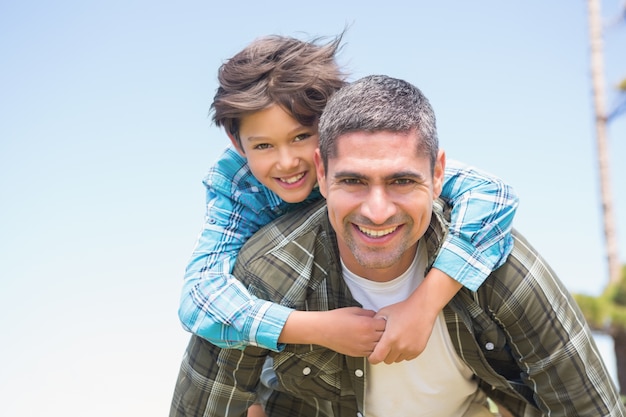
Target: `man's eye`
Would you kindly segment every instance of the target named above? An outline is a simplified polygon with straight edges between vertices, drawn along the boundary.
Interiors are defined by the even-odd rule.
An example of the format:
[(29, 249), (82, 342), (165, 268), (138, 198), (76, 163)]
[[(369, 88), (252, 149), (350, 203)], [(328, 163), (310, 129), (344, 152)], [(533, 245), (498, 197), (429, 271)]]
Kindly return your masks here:
[(414, 180), (408, 179), (398, 179), (394, 181), (394, 184), (399, 185), (409, 185), (414, 184)]
[(341, 182), (340, 183), (347, 185), (358, 185), (362, 183), (359, 179), (343, 179), (339, 181)]

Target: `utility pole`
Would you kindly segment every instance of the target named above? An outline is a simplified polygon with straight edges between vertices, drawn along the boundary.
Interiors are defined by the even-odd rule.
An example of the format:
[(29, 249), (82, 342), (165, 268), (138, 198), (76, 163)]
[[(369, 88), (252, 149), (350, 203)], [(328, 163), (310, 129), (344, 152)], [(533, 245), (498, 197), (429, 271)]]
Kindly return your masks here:
[(600, 0), (588, 0), (591, 72), (593, 99), (595, 114), (595, 125), (598, 165), (605, 241), (610, 285), (619, 283), (621, 269), (618, 254), (618, 249), (612, 197), (609, 167), (609, 158), (607, 132), (608, 118), (605, 102), (605, 88), (604, 69), (602, 23)]

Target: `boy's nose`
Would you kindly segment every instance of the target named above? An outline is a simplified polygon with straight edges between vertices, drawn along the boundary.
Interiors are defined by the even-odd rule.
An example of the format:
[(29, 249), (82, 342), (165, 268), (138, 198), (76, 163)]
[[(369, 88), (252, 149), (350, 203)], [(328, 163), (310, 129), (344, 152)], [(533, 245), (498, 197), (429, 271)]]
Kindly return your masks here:
[(282, 150), (279, 154), (278, 164), (281, 169), (286, 170), (292, 169), (298, 166), (299, 162), (299, 158), (297, 154), (288, 150)]

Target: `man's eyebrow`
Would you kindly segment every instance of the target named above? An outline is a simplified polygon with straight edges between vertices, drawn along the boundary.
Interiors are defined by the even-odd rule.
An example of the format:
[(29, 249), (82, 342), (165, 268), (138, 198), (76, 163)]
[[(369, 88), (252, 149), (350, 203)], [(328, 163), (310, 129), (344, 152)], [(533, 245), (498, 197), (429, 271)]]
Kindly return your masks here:
[[(410, 178), (414, 179), (418, 181), (425, 181), (426, 177), (422, 174), (418, 172), (410, 170), (401, 171), (395, 172), (386, 177), (385, 176), (385, 180), (392, 180), (397, 179)], [(362, 173), (354, 171), (344, 170), (335, 172), (334, 178), (345, 178), (366, 179), (369, 177)]]
[(396, 172), (385, 178), (388, 180), (398, 179), (405, 178), (411, 178), (415, 179), (419, 181), (424, 181), (426, 178), (422, 173), (414, 171), (408, 170), (404, 170), (406, 171), (402, 171)]
[(344, 171), (336, 171), (333, 176), (335, 178), (350, 178), (365, 179), (368, 177), (367, 176), (361, 173), (354, 171), (342, 170)]

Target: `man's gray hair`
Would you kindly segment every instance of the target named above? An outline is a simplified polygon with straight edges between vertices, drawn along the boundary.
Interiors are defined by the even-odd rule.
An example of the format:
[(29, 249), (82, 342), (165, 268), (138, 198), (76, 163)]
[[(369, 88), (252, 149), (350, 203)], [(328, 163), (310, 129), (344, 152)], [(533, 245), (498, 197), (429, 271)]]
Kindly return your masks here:
[(406, 81), (383, 75), (370, 75), (362, 78), (342, 88), (331, 97), (321, 117), (319, 125), (319, 147), (324, 165), (327, 169), (328, 159), (335, 157), (337, 150), (337, 138), (351, 132), (373, 132), (384, 131), (409, 134), (417, 133), (419, 138), (418, 154), (429, 156), (433, 169), (438, 152), (438, 141), (435, 114), (428, 100), (418, 88)]

